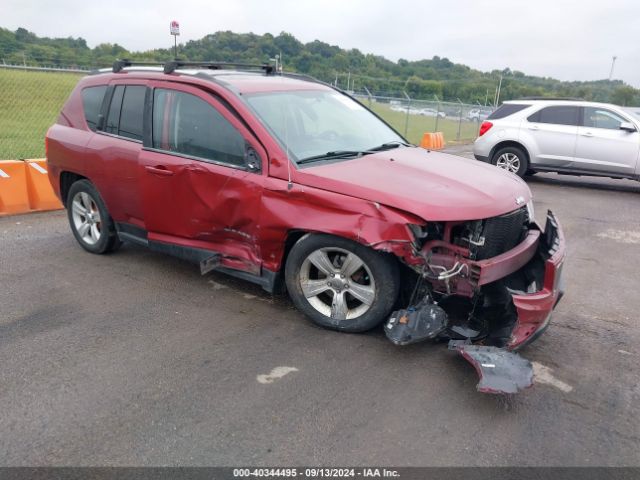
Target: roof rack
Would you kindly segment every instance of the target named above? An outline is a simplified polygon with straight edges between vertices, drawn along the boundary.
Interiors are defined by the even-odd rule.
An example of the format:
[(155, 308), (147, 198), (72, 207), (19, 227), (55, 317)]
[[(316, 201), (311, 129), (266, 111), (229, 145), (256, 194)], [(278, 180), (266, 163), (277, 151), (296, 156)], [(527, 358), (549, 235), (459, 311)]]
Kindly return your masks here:
[(215, 70), (230, 67), (238, 67), (248, 69), (255, 69), (264, 70), (266, 74), (272, 74), (274, 71), (274, 66), (267, 64), (254, 64), (230, 62), (199, 62), (185, 61), (177, 59), (165, 62), (154, 62), (134, 61), (127, 59), (118, 59), (113, 64), (113, 72), (117, 73), (121, 71), (126, 67), (137, 66), (163, 66), (164, 74), (169, 74), (182, 67), (197, 67)]
[(215, 70), (219, 69), (223, 69), (227, 67), (237, 67), (249, 69), (255, 69), (264, 70), (267, 75), (274, 73), (274, 66), (267, 64), (254, 64), (230, 62), (194, 62), (188, 61), (175, 60), (164, 63), (164, 74), (173, 73), (177, 69), (183, 67), (198, 67)]
[(119, 59), (114, 61), (112, 69), (113, 69), (113, 73), (118, 73), (126, 67), (135, 66), (162, 66), (164, 62), (152, 62), (134, 61), (127, 59)]

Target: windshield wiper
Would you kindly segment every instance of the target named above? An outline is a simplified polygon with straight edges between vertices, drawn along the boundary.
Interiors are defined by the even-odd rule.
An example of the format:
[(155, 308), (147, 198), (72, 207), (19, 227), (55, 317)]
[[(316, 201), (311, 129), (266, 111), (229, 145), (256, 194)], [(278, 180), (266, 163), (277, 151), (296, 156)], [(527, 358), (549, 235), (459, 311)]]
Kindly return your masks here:
[(302, 159), (297, 162), (299, 165), (316, 161), (331, 159), (346, 158), (354, 156), (359, 156), (367, 154), (372, 152), (365, 151), (345, 150), (340, 150), (336, 151), (330, 151), (323, 154), (307, 157)]
[(397, 148), (402, 146), (407, 147), (411, 145), (400, 141), (391, 141), (370, 149), (357, 151), (358, 150), (346, 150), (330, 151), (323, 154), (307, 157), (302, 159), (297, 162), (299, 165), (316, 161), (331, 159), (346, 158), (357, 156), (361, 156), (391, 149)]
[(407, 147), (411, 145), (404, 142), (398, 141), (391, 141), (369, 149), (368, 151), (372, 152), (389, 150), (403, 146), (403, 147)]

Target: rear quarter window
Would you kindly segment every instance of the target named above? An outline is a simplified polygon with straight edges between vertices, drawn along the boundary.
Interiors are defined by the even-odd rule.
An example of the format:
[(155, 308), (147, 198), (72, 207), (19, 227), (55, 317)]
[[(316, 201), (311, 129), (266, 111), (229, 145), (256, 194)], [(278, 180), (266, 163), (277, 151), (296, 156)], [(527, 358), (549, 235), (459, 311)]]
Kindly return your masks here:
[(579, 111), (579, 107), (575, 106), (549, 106), (538, 111), (531, 115), (526, 119), (530, 122), (560, 125), (576, 126), (578, 125)]
[(494, 120), (501, 119), (523, 110), (530, 106), (525, 104), (503, 104), (495, 111), (486, 118), (489, 120)]
[(86, 122), (88, 126), (94, 132), (96, 129), (100, 112), (104, 96), (107, 89), (106, 85), (102, 86), (88, 87), (82, 90), (82, 96), (83, 108)]

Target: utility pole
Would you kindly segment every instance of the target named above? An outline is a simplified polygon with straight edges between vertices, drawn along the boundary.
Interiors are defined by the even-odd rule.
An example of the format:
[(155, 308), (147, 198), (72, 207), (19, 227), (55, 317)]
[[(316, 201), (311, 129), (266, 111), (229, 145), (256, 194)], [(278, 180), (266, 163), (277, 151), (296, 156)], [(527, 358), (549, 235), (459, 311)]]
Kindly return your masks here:
[(501, 74), (500, 77), (499, 84), (497, 88), (496, 95), (495, 108), (497, 108), (499, 101), (501, 90), (501, 86), (503, 78), (503, 77)]
[(612, 62), (609, 77), (609, 81), (613, 80), (612, 79), (613, 74), (614, 70), (615, 63), (617, 58), (617, 56), (613, 56), (612, 58)]

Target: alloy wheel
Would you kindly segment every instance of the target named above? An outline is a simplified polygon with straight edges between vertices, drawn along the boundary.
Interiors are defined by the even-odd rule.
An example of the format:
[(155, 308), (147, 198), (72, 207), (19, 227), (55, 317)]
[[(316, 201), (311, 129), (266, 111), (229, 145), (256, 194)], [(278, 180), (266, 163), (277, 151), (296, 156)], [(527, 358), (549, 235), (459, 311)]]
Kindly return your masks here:
[(513, 153), (507, 152), (499, 156), (497, 160), (496, 165), (500, 168), (507, 170), (513, 173), (517, 173), (520, 169), (521, 163), (519, 157)]
[(102, 233), (101, 229), (102, 225), (100, 213), (97, 205), (94, 199), (87, 192), (81, 191), (74, 196), (71, 203), (73, 223), (78, 234), (82, 241), (89, 245), (95, 245), (100, 239)]
[(376, 290), (375, 281), (368, 266), (360, 257), (349, 251), (335, 247), (317, 249), (307, 256), (302, 264), (299, 275), (300, 286), (305, 297), (311, 306), (320, 313), (336, 320), (346, 320), (355, 318), (364, 314), (371, 308), (376, 296)]

